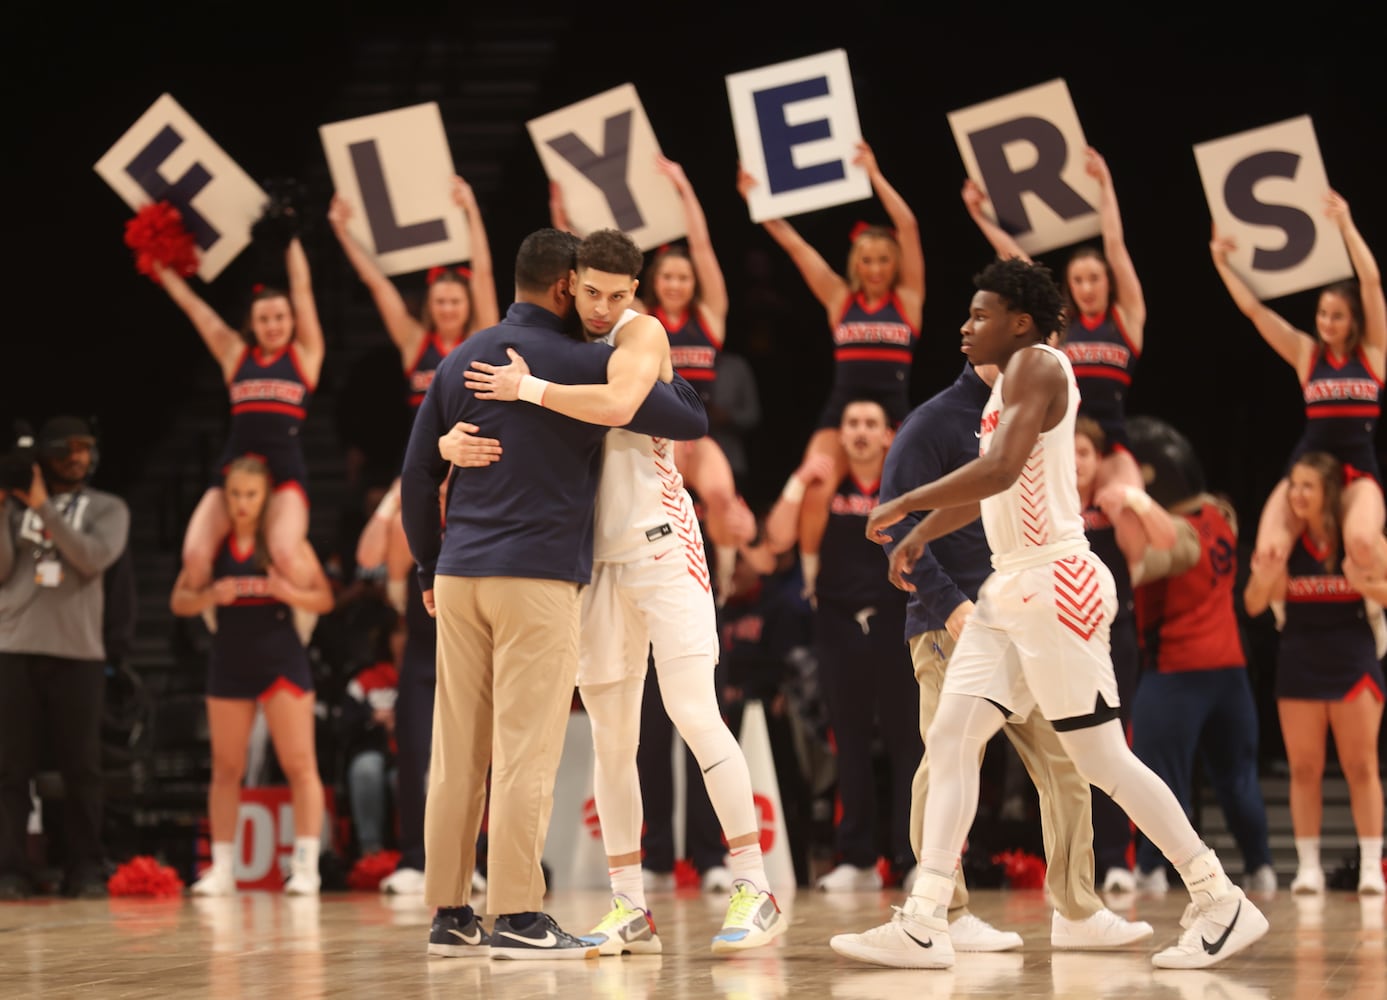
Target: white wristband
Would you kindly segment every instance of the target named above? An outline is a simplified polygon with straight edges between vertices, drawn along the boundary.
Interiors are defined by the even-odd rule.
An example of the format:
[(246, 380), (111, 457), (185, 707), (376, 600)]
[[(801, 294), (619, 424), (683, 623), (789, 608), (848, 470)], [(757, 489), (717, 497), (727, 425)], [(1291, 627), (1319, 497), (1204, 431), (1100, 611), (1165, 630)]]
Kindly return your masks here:
[(528, 374), (521, 378), (518, 393), (518, 399), (543, 407), (542, 399), (550, 382)]
[(794, 473), (787, 480), (780, 497), (788, 502), (795, 503), (801, 502), (807, 488), (805, 482)]
[(1134, 486), (1125, 486), (1125, 494), (1124, 505), (1140, 516), (1148, 512), (1153, 504), (1153, 499), (1144, 491)]

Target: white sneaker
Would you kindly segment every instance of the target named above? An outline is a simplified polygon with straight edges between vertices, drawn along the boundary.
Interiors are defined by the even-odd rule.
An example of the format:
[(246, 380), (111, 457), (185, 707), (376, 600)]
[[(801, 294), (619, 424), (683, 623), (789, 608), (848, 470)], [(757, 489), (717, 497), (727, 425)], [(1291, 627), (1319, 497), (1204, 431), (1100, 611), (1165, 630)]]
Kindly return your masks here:
[(863, 962), (900, 968), (929, 969), (950, 969), (955, 964), (955, 955), (946, 920), (910, 912), (915, 905), (913, 897), (902, 907), (893, 907), (894, 915), (888, 923), (858, 934), (840, 934), (830, 938), (830, 946), (837, 953)]
[(315, 896), (319, 894), (320, 888), (320, 877), (316, 872), (300, 871), (294, 871), (284, 885), (284, 894), (291, 896)]
[(202, 897), (221, 897), (235, 895), (237, 891), (234, 875), (228, 870), (209, 867), (199, 879), (189, 889), (190, 895)]
[(399, 868), (381, 881), (379, 888), (382, 893), (393, 895), (422, 895), (424, 888), (424, 873), (416, 869), (408, 868)]
[(1325, 874), (1322, 868), (1299, 868), (1290, 886), (1292, 893), (1297, 894), (1322, 894), (1325, 890)]
[(1375, 869), (1370, 866), (1361, 869), (1357, 892), (1361, 895), (1383, 896), (1386, 889), (1383, 869), (1379, 866)]
[(1000, 952), (1020, 948), (1024, 942), (1018, 933), (1000, 931), (972, 913), (966, 913), (950, 923), (948, 929), (950, 938), (955, 952)]
[(817, 880), (816, 885), (817, 890), (828, 892), (874, 891), (882, 888), (882, 879), (876, 868), (861, 868), (845, 863), (838, 866)]
[(1134, 892), (1138, 886), (1134, 875), (1129, 869), (1118, 867), (1112, 867), (1106, 871), (1102, 888), (1103, 892), (1110, 893)]
[(717, 893), (730, 893), (734, 882), (730, 870), (724, 866), (719, 865), (708, 869), (702, 876), (701, 885), (702, 892)]
[(1246, 892), (1264, 894), (1275, 893), (1278, 887), (1277, 873), (1271, 864), (1265, 864), (1244, 877), (1243, 887)]
[(1269, 926), (1267, 919), (1239, 888), (1234, 887), (1222, 899), (1204, 906), (1194, 903), (1189, 904), (1180, 923), (1185, 929), (1176, 943), (1153, 956), (1153, 964), (1159, 968), (1193, 969), (1212, 966), (1245, 949), (1266, 934)]
[(1104, 907), (1084, 920), (1069, 920), (1055, 910), (1052, 915), (1051, 943), (1054, 948), (1072, 950), (1086, 950), (1119, 948), (1150, 937), (1154, 932), (1151, 925), (1143, 921), (1128, 921)]
[(1134, 871), (1133, 876), (1136, 889), (1141, 892), (1155, 894), (1163, 894), (1169, 891), (1168, 877), (1165, 867), (1162, 865), (1148, 873), (1138, 868)]

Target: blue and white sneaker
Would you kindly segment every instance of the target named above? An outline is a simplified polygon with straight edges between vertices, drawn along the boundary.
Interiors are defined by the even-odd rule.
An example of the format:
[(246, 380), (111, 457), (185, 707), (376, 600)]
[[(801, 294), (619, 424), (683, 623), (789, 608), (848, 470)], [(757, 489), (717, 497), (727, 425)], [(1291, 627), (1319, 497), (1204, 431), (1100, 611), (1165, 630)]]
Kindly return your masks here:
[(759, 891), (746, 881), (736, 881), (722, 929), (712, 939), (712, 953), (719, 954), (755, 948), (769, 943), (788, 930), (788, 921), (781, 912), (772, 894), (767, 891)]
[(445, 957), (488, 957), (490, 953), (490, 935), (483, 929), (475, 912), (466, 920), (460, 920), (454, 911), (440, 909), (433, 918), (427, 949), (429, 954)]
[(534, 960), (585, 959), (598, 957), (599, 951), (596, 945), (563, 931), (549, 915), (540, 912), (533, 923), (523, 929), (513, 928), (508, 917), (498, 917), (494, 923), (490, 941), (490, 955), (491, 959)]
[(600, 955), (643, 954), (659, 954), (663, 949), (649, 911), (632, 905), (626, 896), (619, 894), (612, 898), (612, 908), (590, 932), (582, 936), (583, 941), (597, 946)]

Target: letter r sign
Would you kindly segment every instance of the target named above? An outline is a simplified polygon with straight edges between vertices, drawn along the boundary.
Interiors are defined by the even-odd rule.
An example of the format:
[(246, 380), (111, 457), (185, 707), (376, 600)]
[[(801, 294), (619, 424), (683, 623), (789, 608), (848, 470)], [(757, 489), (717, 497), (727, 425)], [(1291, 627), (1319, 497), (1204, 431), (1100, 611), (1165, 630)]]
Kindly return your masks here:
[(986, 191), (995, 220), (1032, 256), (1098, 235), (1100, 226), (1097, 207), (1100, 192), (1097, 181), (1085, 174), (1082, 156), (1087, 145), (1065, 81), (1059, 79), (947, 114), (968, 175)]

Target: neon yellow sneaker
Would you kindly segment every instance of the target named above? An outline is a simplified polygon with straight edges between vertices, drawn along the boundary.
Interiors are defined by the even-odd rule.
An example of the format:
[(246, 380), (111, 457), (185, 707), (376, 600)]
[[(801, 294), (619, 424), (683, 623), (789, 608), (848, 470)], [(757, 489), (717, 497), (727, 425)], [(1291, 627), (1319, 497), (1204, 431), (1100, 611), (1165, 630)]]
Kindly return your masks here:
[(712, 938), (712, 953), (720, 954), (755, 948), (769, 943), (788, 929), (788, 921), (781, 912), (773, 895), (767, 891), (759, 891), (746, 881), (736, 881), (722, 929)]
[(645, 954), (658, 954), (663, 950), (649, 911), (633, 906), (623, 894), (612, 897), (612, 908), (592, 930), (580, 938), (586, 943), (598, 946), (598, 955)]

